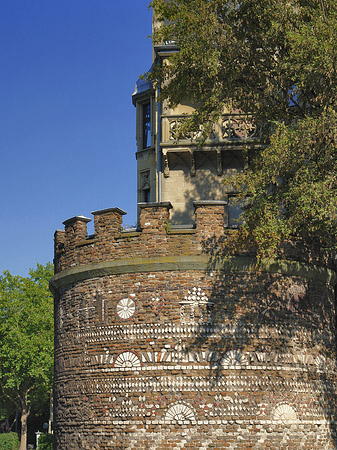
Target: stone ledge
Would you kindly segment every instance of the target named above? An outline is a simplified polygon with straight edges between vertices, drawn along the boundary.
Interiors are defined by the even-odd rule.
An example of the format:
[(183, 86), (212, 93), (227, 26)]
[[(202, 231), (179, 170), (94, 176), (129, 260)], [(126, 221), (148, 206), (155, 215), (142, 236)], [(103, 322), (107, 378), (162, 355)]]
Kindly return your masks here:
[(87, 223), (91, 221), (91, 219), (81, 215), (77, 215), (77, 216), (72, 217), (64, 221), (63, 224), (66, 226), (70, 225), (76, 222), (82, 222)]
[(124, 230), (126, 231), (122, 231), (119, 236), (116, 236), (116, 240), (122, 239), (126, 239), (134, 237), (137, 237), (141, 235), (141, 232), (139, 231), (130, 231)]
[(225, 261), (213, 263), (207, 255), (197, 255), (195, 256), (167, 256), (148, 258), (137, 258), (121, 259), (113, 261), (107, 261), (89, 264), (81, 266), (73, 267), (57, 274), (50, 281), (50, 288), (53, 293), (58, 289), (69, 284), (93, 278), (114, 275), (118, 275), (131, 273), (154, 272), (195, 270), (206, 271), (223, 270), (229, 272), (257, 272), (278, 273), (289, 276), (297, 276), (309, 279), (314, 279), (335, 286), (337, 278), (336, 273), (330, 270), (312, 265), (292, 261), (282, 260), (263, 260), (258, 264), (255, 258), (251, 257), (232, 257)]
[(167, 232), (168, 235), (179, 235), (190, 234), (194, 234), (196, 233), (196, 229), (176, 229), (172, 228), (174, 229), (168, 229)]
[(127, 213), (123, 210), (117, 207), (112, 207), (114, 208), (110, 208), (94, 211), (92, 211), (91, 214), (95, 216), (96, 215), (105, 215), (112, 212), (121, 215), (126, 215)]
[(77, 242), (75, 246), (77, 247), (81, 247), (86, 245), (93, 244), (96, 242), (96, 239), (92, 238), (87, 238), (87, 239)]

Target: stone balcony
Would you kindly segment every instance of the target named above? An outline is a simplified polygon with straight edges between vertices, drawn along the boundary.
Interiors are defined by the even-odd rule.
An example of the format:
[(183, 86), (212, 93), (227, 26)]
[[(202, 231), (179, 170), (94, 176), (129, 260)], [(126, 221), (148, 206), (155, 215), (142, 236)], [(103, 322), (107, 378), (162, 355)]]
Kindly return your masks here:
[[(218, 122), (213, 125), (212, 130), (209, 136), (204, 145), (232, 144), (253, 143), (259, 142), (259, 132), (253, 121), (252, 117), (248, 115), (238, 114), (224, 114), (219, 118)], [(179, 115), (162, 115), (162, 145), (167, 146), (195, 146), (202, 135), (202, 126), (198, 132), (187, 133), (182, 137), (178, 135), (179, 126), (183, 123), (187, 116), (183, 114)]]
[(164, 164), (164, 176), (168, 178), (170, 171), (168, 153), (183, 153), (187, 154), (190, 160), (191, 176), (195, 175), (195, 152), (215, 152), (217, 161), (217, 171), (218, 175), (222, 174), (223, 151), (241, 151), (246, 147), (259, 147), (260, 141), (260, 133), (253, 121), (252, 116), (235, 113), (231, 114), (223, 114), (213, 126), (209, 135), (200, 147), (199, 143), (202, 138), (203, 130), (201, 126), (197, 132), (189, 132), (182, 136), (179, 135), (179, 126), (187, 119), (187, 114), (173, 115), (162, 115), (162, 131), (161, 146)]

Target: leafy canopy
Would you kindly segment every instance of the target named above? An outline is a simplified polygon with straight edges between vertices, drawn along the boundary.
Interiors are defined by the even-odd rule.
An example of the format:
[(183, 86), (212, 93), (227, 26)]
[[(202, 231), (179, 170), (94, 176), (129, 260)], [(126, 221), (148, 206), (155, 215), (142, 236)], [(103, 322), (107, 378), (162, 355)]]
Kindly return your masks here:
[(291, 238), (298, 236), (311, 242), (315, 238), (320, 244), (331, 248), (336, 246), (337, 164), (336, 152), (337, 54), (337, 2), (333, 0), (155, 0), (151, 3), (155, 16), (164, 24), (154, 32), (154, 42), (176, 42), (180, 51), (173, 54), (170, 59), (155, 67), (152, 76), (155, 83), (161, 82), (161, 98), (174, 106), (186, 99), (192, 100), (197, 107), (195, 113), (184, 126), (195, 130), (202, 124), (207, 132), (226, 107), (252, 113), (261, 133), (261, 151), (254, 154), (249, 152), (250, 166), (234, 180), (237, 188), (243, 191), (240, 197), (249, 199), (249, 205), (244, 214), (244, 224), (240, 227), (237, 239), (244, 245), (255, 249), (260, 256), (275, 255), (281, 243)]
[(24, 406), (29, 407), (33, 400), (39, 401), (50, 394), (53, 370), (53, 301), (48, 287), (48, 283), (53, 274), (53, 266), (49, 263), (45, 266), (38, 264), (35, 270), (30, 270), (29, 277), (12, 276), (7, 270), (0, 278), (0, 386), (3, 396), (21, 412)]

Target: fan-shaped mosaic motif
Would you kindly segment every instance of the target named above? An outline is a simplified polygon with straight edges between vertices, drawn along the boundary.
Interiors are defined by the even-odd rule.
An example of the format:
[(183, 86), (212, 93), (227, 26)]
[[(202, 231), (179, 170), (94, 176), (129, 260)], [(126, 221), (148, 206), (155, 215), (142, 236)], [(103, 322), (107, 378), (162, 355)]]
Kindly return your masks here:
[(224, 356), (221, 361), (221, 365), (224, 366), (239, 366), (246, 365), (248, 364), (248, 360), (244, 354), (239, 350), (229, 350)]
[(290, 405), (286, 404), (282, 404), (278, 406), (274, 409), (273, 415), (273, 419), (285, 422), (288, 421), (292, 421), (297, 420), (297, 415), (295, 411)]
[(135, 312), (135, 302), (129, 297), (120, 300), (117, 304), (116, 311), (119, 317), (123, 319), (127, 319), (131, 317), (132, 317)]
[(179, 403), (172, 405), (167, 411), (165, 417), (165, 421), (194, 421), (195, 419), (195, 415), (193, 411), (190, 407), (185, 404), (181, 403)]
[(326, 360), (324, 356), (320, 355), (318, 355), (315, 359), (314, 363), (317, 368), (322, 370), (326, 368)]
[(114, 365), (114, 367), (119, 368), (137, 368), (141, 366), (141, 363), (139, 358), (136, 354), (132, 352), (126, 351), (127, 352), (120, 353), (116, 358)]

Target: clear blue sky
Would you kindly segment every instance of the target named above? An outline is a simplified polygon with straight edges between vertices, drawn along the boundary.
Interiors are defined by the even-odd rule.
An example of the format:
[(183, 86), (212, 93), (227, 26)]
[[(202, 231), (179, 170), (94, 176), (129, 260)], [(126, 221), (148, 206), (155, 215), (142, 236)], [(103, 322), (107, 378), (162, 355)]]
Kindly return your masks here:
[(92, 218), (91, 211), (117, 206), (127, 211), (126, 222), (132, 225), (136, 220), (135, 109), (132, 104), (131, 97), (137, 78), (150, 67), (152, 58), (151, 41), (148, 37), (151, 33), (151, 11), (147, 10), (148, 0), (4, 0), (0, 2), (0, 140), (1, 166), (0, 187), (1, 191), (0, 228), (0, 273), (8, 269), (11, 273), (26, 276), (30, 267), (53, 260), (53, 234), (56, 229), (63, 229), (63, 221), (75, 215), (84, 215)]

